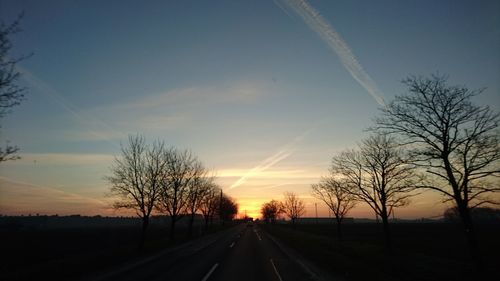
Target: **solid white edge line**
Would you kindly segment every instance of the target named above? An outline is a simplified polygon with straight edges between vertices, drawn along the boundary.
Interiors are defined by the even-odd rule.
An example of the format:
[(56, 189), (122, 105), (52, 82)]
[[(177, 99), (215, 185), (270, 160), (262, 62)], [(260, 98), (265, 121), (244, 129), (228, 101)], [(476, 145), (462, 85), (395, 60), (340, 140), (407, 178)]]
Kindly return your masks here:
[(279, 280), (279, 281), (283, 281), (274, 263), (272, 259), (270, 259), (270, 261), (274, 270), (274, 271), (277, 276)]
[(202, 280), (203, 281), (207, 281), (211, 274), (214, 272), (218, 265), (218, 263), (216, 263), (204, 277)]

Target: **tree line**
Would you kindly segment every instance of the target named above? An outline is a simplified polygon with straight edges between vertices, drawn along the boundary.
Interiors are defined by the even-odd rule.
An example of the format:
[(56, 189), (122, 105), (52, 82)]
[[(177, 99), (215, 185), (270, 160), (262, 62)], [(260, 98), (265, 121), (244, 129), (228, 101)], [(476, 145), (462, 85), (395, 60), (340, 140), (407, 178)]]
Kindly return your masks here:
[(144, 241), (150, 218), (153, 213), (168, 215), (170, 219), (169, 236), (172, 241), (175, 236), (176, 223), (183, 217), (188, 217), (188, 236), (192, 235), (194, 221), (196, 214), (202, 213), (206, 230), (216, 217), (222, 221), (232, 220), (238, 211), (238, 206), (234, 200), (222, 192), (221, 188), (215, 183), (215, 178), (199, 159), (188, 150), (181, 150), (174, 147), (167, 147), (163, 141), (156, 141), (148, 145), (142, 135), (129, 136), (128, 145), (122, 145), (120, 157), (115, 158), (114, 162), (110, 169), (112, 174), (104, 178), (110, 183), (110, 195), (116, 198), (113, 206), (118, 209), (124, 208), (135, 211), (142, 221), (142, 234), (141, 245)]
[(461, 221), (471, 257), (480, 262), (477, 239), (471, 215), (479, 206), (500, 204), (497, 195), (500, 190), (500, 170), (499, 113), (492, 110), (488, 105), (480, 106), (473, 103), (473, 99), (484, 90), (471, 90), (464, 86), (448, 85), (446, 76), (432, 75), (428, 77), (411, 76), (402, 81), (409, 88), (407, 93), (396, 96), (392, 102), (380, 109), (380, 115), (374, 119), (374, 125), (368, 130), (372, 134), (353, 149), (347, 149), (333, 156), (328, 175), (312, 186), (312, 193), (329, 207), (335, 216), (338, 226), (338, 237), (341, 237), (341, 221), (358, 202), (366, 203), (382, 221), (386, 248), (391, 249), (391, 241), (389, 218), (395, 208), (408, 205), (411, 197), (427, 190), (435, 191), (442, 195), (443, 201), (452, 203), (455, 216)]
[(272, 200), (263, 204), (260, 211), (263, 219), (267, 223), (274, 223), (281, 214), (285, 214), (291, 221), (294, 226), (297, 219), (301, 217), (305, 214), (305, 204), (303, 200), (298, 197), (296, 193), (290, 192), (285, 192), (283, 201)]

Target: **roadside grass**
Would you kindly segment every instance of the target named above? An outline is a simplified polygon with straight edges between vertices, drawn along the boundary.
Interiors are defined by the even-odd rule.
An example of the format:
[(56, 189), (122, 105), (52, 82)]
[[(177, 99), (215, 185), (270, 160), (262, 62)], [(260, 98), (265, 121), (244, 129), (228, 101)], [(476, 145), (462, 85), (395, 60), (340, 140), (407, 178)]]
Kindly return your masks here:
[(189, 239), (186, 234), (186, 229), (180, 228), (176, 232), (175, 243), (169, 240), (168, 228), (151, 225), (148, 230), (144, 247), (139, 252), (139, 245), (141, 233), (140, 227), (124, 226), (94, 227), (90, 228), (48, 229), (0, 229), (0, 249), (2, 256), (2, 263), (0, 263), (0, 280), (32, 280), (36, 279), (49, 280), (75, 280), (94, 272), (103, 271), (111, 267), (118, 266), (126, 262), (152, 255), (171, 247), (179, 245), (208, 234), (217, 232), (231, 227), (233, 223), (223, 225), (214, 225), (206, 231), (196, 233)]
[(290, 225), (262, 225), (264, 229), (322, 269), (334, 275), (339, 275), (348, 280), (420, 280), (479, 280), (483, 277), (494, 276), (498, 277), (500, 260), (498, 253), (500, 253), (500, 225), (484, 225), (477, 228), (482, 247), (482, 252), (485, 263), (485, 268), (479, 276), (467, 258), (467, 250), (464, 237), (457, 225), (432, 223), (398, 223), (391, 226), (393, 237), (393, 249), (390, 253), (384, 249), (381, 225), (372, 223), (345, 224), (342, 243), (338, 241), (334, 225), (298, 225), (294, 228)]

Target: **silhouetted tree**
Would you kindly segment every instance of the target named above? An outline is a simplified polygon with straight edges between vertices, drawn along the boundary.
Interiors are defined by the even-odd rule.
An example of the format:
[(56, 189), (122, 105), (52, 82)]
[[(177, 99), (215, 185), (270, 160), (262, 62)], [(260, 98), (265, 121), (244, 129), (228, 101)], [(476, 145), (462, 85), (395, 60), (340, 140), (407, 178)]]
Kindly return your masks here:
[(174, 241), (176, 222), (186, 214), (188, 213), (188, 206), (191, 182), (196, 178), (199, 172), (196, 168), (198, 161), (194, 155), (188, 150), (181, 151), (172, 147), (164, 153), (164, 159), (167, 164), (163, 174), (165, 174), (161, 185), (159, 196), (156, 206), (160, 212), (167, 213), (170, 217), (170, 239)]
[(285, 192), (284, 195), (284, 200), (282, 203), (283, 208), (283, 212), (291, 219), (293, 225), (295, 225), (296, 219), (299, 218), (305, 214), (305, 205), (304, 203), (295, 193), (291, 192)]
[(272, 222), (270, 223), (274, 223), (276, 219), (284, 210), (283, 211), (283, 206), (279, 201), (275, 200), (271, 200), (271, 201), (264, 203), (261, 208), (261, 213), (263, 218), (266, 222), (267, 223)]
[(458, 208), (454, 207), (450, 207), (452, 208), (447, 208), (443, 213), (443, 217), (446, 221), (453, 222), (458, 221), (460, 218), (460, 216), (458, 212)]
[(224, 194), (219, 198), (217, 213), (223, 222), (230, 221), (237, 215), (238, 211), (238, 204), (230, 197)]
[(114, 203), (115, 208), (133, 209), (142, 220), (142, 230), (141, 247), (145, 239), (146, 230), (149, 224), (149, 219), (158, 198), (164, 175), (164, 170), (167, 164), (163, 156), (165, 151), (164, 144), (160, 142), (156, 142), (151, 146), (146, 145), (144, 137), (138, 135), (134, 136), (130, 136), (128, 146), (121, 146), (122, 156), (115, 158), (114, 162), (111, 168), (112, 175), (105, 178), (111, 185), (110, 194), (117, 197)]
[(201, 201), (200, 210), (202, 213), (204, 217), (205, 223), (205, 230), (208, 229), (209, 222), (212, 223), (218, 207), (219, 205), (219, 199), (220, 189), (216, 184), (212, 182), (211, 184), (207, 186), (207, 192)]
[(479, 94), (484, 90), (470, 90), (463, 86), (451, 86), (447, 84), (447, 77), (434, 75), (429, 78), (411, 76), (402, 82), (408, 87), (409, 93), (396, 97), (383, 111), (381, 117), (377, 119), (374, 129), (396, 134), (402, 137), (406, 143), (416, 164), (428, 173), (430, 179), (420, 184), (420, 188), (433, 190), (439, 192), (447, 199), (453, 201), (456, 205), (462, 221), (472, 257), (479, 260), (476, 237), (470, 213), (472, 208), (488, 203), (496, 203), (488, 195), (500, 191), (498, 183), (500, 154), (499, 135), (498, 129), (499, 119), (499, 114), (492, 111), (489, 106), (479, 106), (472, 103), (471, 99)]
[[(21, 13), (15, 21), (10, 24), (7, 24), (0, 20), (0, 119), (10, 112), (12, 108), (20, 104), (24, 97), (25, 88), (19, 86), (17, 82), (21, 75), (21, 74), (15, 66), (21, 61), (27, 57), (25, 56), (14, 58), (10, 57), (9, 54), (13, 46), (10, 37), (20, 31), (20, 21), (24, 15)], [(11, 146), (8, 141), (5, 147), (0, 147), (0, 163), (6, 161), (19, 159), (20, 157), (16, 154), (20, 149), (16, 146)]]
[[(471, 215), (472, 219), (476, 222), (487, 223), (496, 223), (500, 222), (500, 209), (496, 209), (487, 207), (478, 207), (471, 210)], [(460, 214), (458, 209), (455, 205), (455, 207), (448, 208), (445, 210), (443, 215), (445, 220), (451, 222), (460, 222)]]
[(409, 197), (413, 196), (414, 184), (413, 180), (414, 176), (414, 167), (410, 165), (408, 159), (404, 158), (404, 154), (394, 139), (384, 134), (372, 135), (361, 143), (359, 150), (353, 150), (345, 151), (333, 157), (332, 164), (332, 172), (341, 175), (351, 187), (348, 191), (359, 200), (364, 202), (369, 205), (382, 220), (385, 237), (385, 244), (387, 249), (391, 249), (391, 238), (389, 226), (389, 217), (394, 208), (407, 205)]
[(337, 236), (340, 241), (342, 238), (342, 233), (341, 224), (344, 218), (347, 214), (356, 204), (357, 199), (352, 189), (354, 187), (345, 180), (337, 179), (332, 175), (321, 179), (319, 183), (312, 185), (312, 192), (313, 196), (323, 201), (334, 214), (337, 224)]
[(189, 183), (189, 190), (187, 206), (188, 211), (190, 216), (189, 220), (188, 229), (188, 236), (191, 237), (192, 236), (192, 232), (194, 220), (196, 214), (201, 207), (204, 197), (207, 196), (210, 191), (210, 188), (213, 183), (214, 178), (207, 175), (207, 172), (200, 162), (194, 164), (193, 170), (194, 176), (193, 180)]

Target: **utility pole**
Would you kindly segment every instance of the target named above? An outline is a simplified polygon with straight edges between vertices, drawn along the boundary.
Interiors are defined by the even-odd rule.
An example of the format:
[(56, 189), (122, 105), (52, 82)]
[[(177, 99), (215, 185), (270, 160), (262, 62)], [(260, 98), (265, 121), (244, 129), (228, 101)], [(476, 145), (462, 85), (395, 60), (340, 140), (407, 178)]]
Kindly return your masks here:
[(317, 207), (317, 203), (315, 203), (315, 208), (316, 220), (316, 224), (318, 224), (318, 216)]
[(222, 203), (223, 195), (222, 188), (220, 192), (219, 208), (219, 215), (221, 223), (222, 224), (223, 224), (222, 209)]

